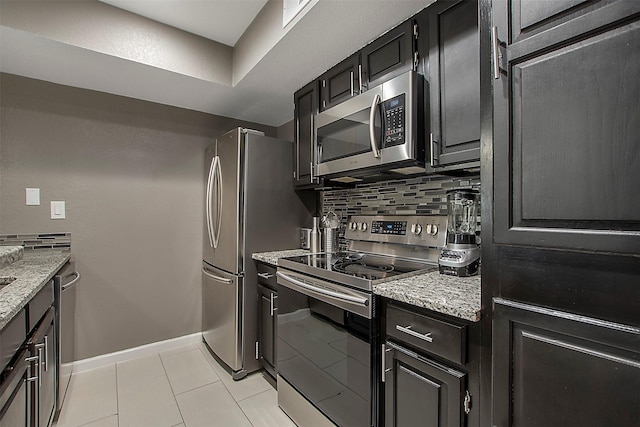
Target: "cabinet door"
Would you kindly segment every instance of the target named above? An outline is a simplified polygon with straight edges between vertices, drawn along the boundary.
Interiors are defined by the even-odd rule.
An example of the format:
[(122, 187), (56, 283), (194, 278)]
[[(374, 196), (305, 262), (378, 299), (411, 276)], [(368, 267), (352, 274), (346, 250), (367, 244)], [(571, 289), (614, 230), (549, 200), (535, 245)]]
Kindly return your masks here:
[(638, 391), (640, 387), (640, 329), (501, 299), (495, 299), (494, 304), (493, 359), (493, 425), (500, 427), (516, 426), (529, 427), (563, 426), (567, 427), (612, 426), (640, 426)]
[(376, 86), (387, 80), (397, 76), (412, 69), (414, 65), (414, 45), (413, 22), (410, 20), (401, 24), (383, 35), (363, 48), (361, 51), (363, 90)]
[(270, 367), (275, 367), (275, 335), (276, 303), (277, 293), (269, 288), (259, 285), (260, 313), (260, 329), (259, 355), (262, 361), (268, 363)]
[(386, 345), (385, 366), (388, 370), (385, 374), (385, 426), (390, 427), (412, 427), (416, 426), (433, 427), (458, 427), (464, 425), (465, 418), (463, 408), (463, 395), (465, 388), (466, 374), (458, 371), (403, 348), (387, 341)]
[(36, 361), (32, 362), (31, 368), (31, 372), (37, 376), (38, 380), (31, 383), (31, 395), (36, 397), (32, 403), (32, 418), (36, 427), (47, 427), (52, 420), (55, 404), (56, 382), (56, 359), (54, 325), (54, 309), (50, 308), (46, 315), (41, 320), (29, 341), (29, 351), (32, 357), (37, 357)]
[(563, 248), (604, 253), (640, 254), (640, 175), (637, 171), (640, 164), (640, 129), (638, 125), (640, 84), (640, 1), (566, 1), (562, 2), (493, 0), (493, 9), (499, 47), (494, 56), (494, 66), (499, 68), (498, 80), (494, 80), (494, 239), (496, 243), (543, 248)]
[(319, 79), (320, 91), (320, 110), (322, 111), (340, 103), (351, 97), (360, 93), (361, 80), (360, 59), (359, 53), (356, 53), (324, 73)]
[(294, 98), (294, 184), (295, 188), (312, 188), (320, 184), (319, 179), (313, 176), (313, 164), (315, 161), (314, 149), (315, 145), (314, 140), (314, 117), (317, 113), (318, 109), (317, 104), (317, 80), (310, 83), (295, 93)]
[(40, 344), (43, 344), (42, 357), (42, 383), (39, 389), (39, 421), (38, 423), (39, 427), (46, 427), (50, 425), (55, 407), (56, 379), (56, 354), (54, 342), (55, 338), (54, 329), (53, 309), (52, 314), (47, 320), (45, 327), (44, 336)]
[(429, 66), (431, 145), (426, 162), (435, 168), (475, 161), (480, 159), (480, 91), (478, 9), (478, 1), (468, 1), (439, 1), (428, 9), (429, 33)]

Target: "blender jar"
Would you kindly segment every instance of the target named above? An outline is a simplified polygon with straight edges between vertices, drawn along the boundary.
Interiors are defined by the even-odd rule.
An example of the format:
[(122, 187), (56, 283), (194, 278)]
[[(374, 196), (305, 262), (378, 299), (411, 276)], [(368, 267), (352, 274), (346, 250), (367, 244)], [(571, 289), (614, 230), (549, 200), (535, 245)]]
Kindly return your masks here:
[(447, 193), (448, 215), (448, 235), (447, 239), (448, 243), (471, 244), (475, 244), (475, 235), (477, 227), (477, 215), (479, 192), (475, 190), (455, 190)]

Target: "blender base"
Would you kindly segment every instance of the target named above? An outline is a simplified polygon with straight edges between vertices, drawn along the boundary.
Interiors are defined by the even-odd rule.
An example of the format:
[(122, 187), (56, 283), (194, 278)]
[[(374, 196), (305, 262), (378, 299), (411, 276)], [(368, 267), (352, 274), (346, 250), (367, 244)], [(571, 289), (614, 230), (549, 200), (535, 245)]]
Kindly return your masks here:
[(465, 266), (455, 266), (439, 265), (439, 270), (440, 274), (453, 275), (451, 276), (465, 277), (477, 275), (479, 271), (479, 265), (480, 261), (479, 259)]

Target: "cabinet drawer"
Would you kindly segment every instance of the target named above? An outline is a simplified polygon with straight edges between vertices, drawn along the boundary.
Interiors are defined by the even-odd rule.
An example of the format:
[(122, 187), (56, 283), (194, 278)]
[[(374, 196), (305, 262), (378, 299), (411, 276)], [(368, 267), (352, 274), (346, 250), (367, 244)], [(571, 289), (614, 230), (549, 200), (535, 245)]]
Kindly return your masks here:
[(274, 290), (275, 290), (277, 285), (276, 276), (276, 268), (272, 266), (262, 263), (258, 263), (257, 267), (258, 281), (259, 283), (264, 285)]
[(2, 330), (0, 334), (0, 373), (6, 367), (20, 347), (26, 339), (26, 326), (25, 311), (21, 310)]
[(31, 331), (52, 305), (54, 300), (53, 287), (53, 280), (48, 282), (28, 304), (28, 330)]
[(388, 306), (387, 310), (386, 333), (388, 337), (392, 337), (412, 346), (462, 365), (466, 362), (466, 327), (402, 309), (394, 306)]

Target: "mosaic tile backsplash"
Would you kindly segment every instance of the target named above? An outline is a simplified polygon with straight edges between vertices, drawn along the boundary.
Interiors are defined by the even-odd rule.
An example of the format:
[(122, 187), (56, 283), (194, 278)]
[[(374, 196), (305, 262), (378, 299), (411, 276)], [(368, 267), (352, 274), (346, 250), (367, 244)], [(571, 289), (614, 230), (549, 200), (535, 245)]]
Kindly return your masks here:
[(34, 234), (8, 234), (0, 235), (0, 245), (9, 246), (24, 246), (25, 250), (50, 249), (71, 249), (71, 233), (36, 233)]
[[(402, 180), (363, 184), (358, 184), (355, 188), (324, 190), (322, 196), (322, 211), (323, 215), (332, 210), (341, 217), (341, 228), (339, 234), (340, 248), (345, 249), (347, 244), (344, 238), (344, 231), (348, 217), (355, 215), (411, 215), (432, 214), (447, 215), (447, 191), (458, 189), (473, 189), (480, 190), (480, 174), (459, 178), (455, 178), (440, 175), (426, 176)], [(480, 217), (478, 217), (478, 232), (480, 229)]]

